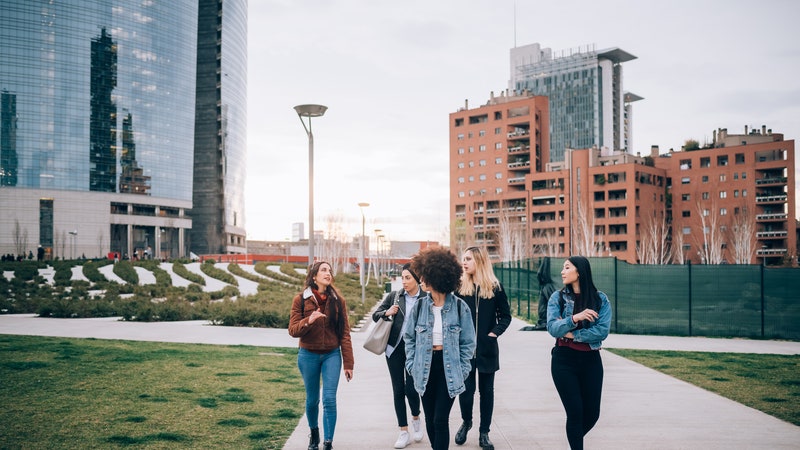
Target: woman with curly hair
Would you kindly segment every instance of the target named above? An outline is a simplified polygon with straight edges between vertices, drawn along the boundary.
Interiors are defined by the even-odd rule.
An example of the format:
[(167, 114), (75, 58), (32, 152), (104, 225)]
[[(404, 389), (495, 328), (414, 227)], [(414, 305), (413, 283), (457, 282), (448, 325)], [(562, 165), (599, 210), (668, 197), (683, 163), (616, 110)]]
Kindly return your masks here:
[(415, 389), (421, 396), (427, 434), (434, 450), (448, 449), (449, 444), (449, 416), (456, 396), (465, 391), (465, 381), (471, 370), (471, 361), (475, 348), (475, 333), (469, 308), (464, 301), (452, 293), (459, 287), (462, 270), (457, 257), (448, 250), (441, 248), (429, 248), (412, 257), (411, 270), (418, 274), (422, 283), (429, 292), (427, 296), (419, 299), (407, 316), (404, 331), (406, 359), (406, 369), (413, 375)]
[(306, 391), (305, 413), (311, 430), (308, 450), (317, 450), (319, 445), (319, 427), (318, 423), (320, 396), (320, 380), (322, 380), (322, 393), (324, 436), (323, 448), (327, 450), (331, 449), (337, 417), (336, 398), (340, 375), (343, 365), (346, 380), (351, 381), (353, 374), (354, 362), (347, 308), (344, 299), (333, 284), (334, 280), (330, 264), (322, 261), (313, 264), (307, 272), (304, 291), (294, 297), (291, 309), (290, 321), (288, 329), (290, 335), (299, 338), (298, 366), (303, 379)]

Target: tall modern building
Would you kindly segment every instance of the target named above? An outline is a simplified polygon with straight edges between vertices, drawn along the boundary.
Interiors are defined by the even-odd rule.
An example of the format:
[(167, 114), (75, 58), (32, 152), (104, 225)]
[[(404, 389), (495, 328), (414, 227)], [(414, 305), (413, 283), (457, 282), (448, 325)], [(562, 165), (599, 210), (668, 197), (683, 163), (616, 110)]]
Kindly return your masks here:
[[(206, 0), (178, 0), (171, 2), (129, 2), (121, 0), (77, 0), (69, 3), (34, 0), (6, 0), (0, 3), (0, 205), (0, 253), (26, 254), (41, 245), (49, 258), (98, 257), (113, 252), (134, 256), (175, 257), (194, 251), (193, 216), (208, 200), (196, 193), (198, 178), (205, 181), (209, 170), (215, 171), (217, 184), (208, 183), (223, 206), (222, 226), (202, 226), (217, 233), (222, 250), (236, 250), (237, 236), (242, 236), (245, 139), (246, 39), (246, 0), (225, 0)], [(212, 33), (217, 65), (208, 65), (208, 49)], [(217, 158), (197, 159), (196, 155), (214, 147)], [(197, 125), (214, 135), (196, 136)]]
[(618, 48), (596, 50), (592, 47), (584, 49), (574, 49), (555, 54), (548, 48), (541, 48), (539, 43), (512, 48), (510, 52), (510, 73), (509, 90), (518, 93), (526, 92), (549, 97), (550, 125), (550, 160), (563, 162), (565, 150), (596, 147), (627, 151), (632, 150), (632, 139), (630, 123), (632, 116), (631, 102), (641, 100), (638, 95), (623, 92), (623, 78), (622, 63), (632, 60), (636, 57)]

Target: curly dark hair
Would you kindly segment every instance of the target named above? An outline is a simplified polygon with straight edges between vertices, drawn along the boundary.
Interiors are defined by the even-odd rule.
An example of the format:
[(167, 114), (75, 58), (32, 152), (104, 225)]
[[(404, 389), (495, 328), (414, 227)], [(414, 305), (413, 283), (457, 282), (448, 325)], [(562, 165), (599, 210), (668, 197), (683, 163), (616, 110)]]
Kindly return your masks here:
[(428, 248), (423, 250), (412, 258), (411, 265), (412, 270), (419, 275), (420, 279), (429, 287), (437, 292), (444, 293), (449, 293), (457, 290), (459, 286), (462, 273), (462, 268), (457, 257), (453, 253), (446, 249), (438, 247)]

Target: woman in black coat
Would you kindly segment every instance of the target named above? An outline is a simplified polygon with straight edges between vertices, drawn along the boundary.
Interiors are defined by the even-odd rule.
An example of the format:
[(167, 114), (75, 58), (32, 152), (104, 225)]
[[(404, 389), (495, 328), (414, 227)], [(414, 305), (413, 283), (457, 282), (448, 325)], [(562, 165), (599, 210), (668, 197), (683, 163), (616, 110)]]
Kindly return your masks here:
[(470, 247), (465, 250), (462, 260), (463, 274), (458, 294), (470, 307), (475, 328), (477, 345), (472, 370), (465, 383), (466, 391), (459, 396), (459, 401), (463, 423), (455, 435), (455, 443), (461, 445), (466, 442), (467, 432), (472, 428), (472, 412), (476, 387), (476, 377), (480, 396), (479, 444), (482, 450), (493, 450), (494, 447), (488, 436), (492, 419), (494, 400), (494, 382), (495, 374), (499, 369), (499, 349), (497, 338), (509, 327), (511, 320), (510, 308), (505, 291), (493, 271), (487, 252), (480, 247)]

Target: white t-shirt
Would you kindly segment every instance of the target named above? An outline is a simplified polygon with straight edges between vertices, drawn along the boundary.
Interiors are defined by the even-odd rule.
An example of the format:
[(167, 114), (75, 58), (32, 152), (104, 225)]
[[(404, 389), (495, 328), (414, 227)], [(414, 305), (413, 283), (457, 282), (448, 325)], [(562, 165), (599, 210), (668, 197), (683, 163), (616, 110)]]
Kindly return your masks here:
[(434, 322), (432, 333), (432, 346), (443, 346), (443, 332), (442, 311), (442, 307), (433, 306)]

